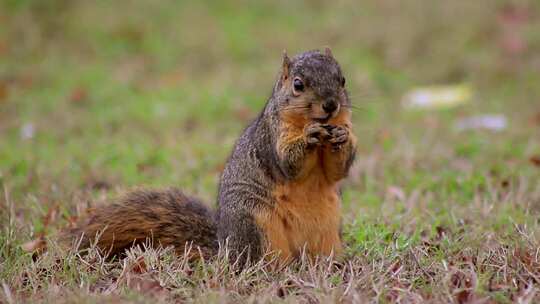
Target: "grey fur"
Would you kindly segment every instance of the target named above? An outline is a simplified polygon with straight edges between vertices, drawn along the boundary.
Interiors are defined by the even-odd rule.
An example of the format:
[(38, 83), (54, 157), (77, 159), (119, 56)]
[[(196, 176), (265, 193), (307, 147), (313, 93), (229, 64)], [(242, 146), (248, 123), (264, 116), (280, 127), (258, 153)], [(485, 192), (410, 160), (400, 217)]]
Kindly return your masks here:
[[(292, 78), (299, 75), (316, 94), (319, 100), (333, 99), (339, 100), (338, 94), (340, 90), (343, 76), (339, 65), (334, 58), (318, 51), (309, 51), (298, 55), (288, 62), (288, 57), (284, 55), (284, 67), (279, 76), (271, 96), (262, 112), (247, 128), (238, 140), (221, 176), (219, 187), (217, 219), (219, 241), (223, 244), (228, 240), (228, 245), (231, 252), (238, 254), (244, 252), (247, 246), (247, 252), (251, 259), (258, 259), (263, 251), (263, 245), (264, 237), (255, 223), (253, 215), (258, 209), (271, 208), (275, 202), (272, 197), (271, 192), (275, 185), (295, 178), (305, 153), (309, 147), (304, 140), (300, 140), (290, 146), (286, 157), (280, 158), (276, 150), (276, 143), (279, 133), (280, 118), (279, 113), (281, 108), (287, 106), (292, 93), (286, 90), (282, 90), (282, 83), (284, 76)], [(347, 97), (342, 101), (344, 106), (350, 106), (350, 102)], [(283, 76), (283, 70), (289, 74)]]

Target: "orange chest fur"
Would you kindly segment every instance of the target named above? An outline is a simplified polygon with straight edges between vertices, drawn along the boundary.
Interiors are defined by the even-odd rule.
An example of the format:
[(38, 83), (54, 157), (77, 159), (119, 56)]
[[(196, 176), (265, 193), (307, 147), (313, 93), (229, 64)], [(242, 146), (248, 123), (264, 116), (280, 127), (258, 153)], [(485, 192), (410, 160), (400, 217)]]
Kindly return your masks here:
[[(338, 179), (333, 178), (333, 172), (341, 161), (342, 154), (331, 153), (329, 148), (322, 146), (304, 156), (300, 171), (294, 181), (290, 181), (277, 185), (273, 190), (272, 194), (274, 201), (273, 206), (256, 214), (256, 221), (263, 232), (268, 250), (279, 254), (281, 260), (286, 261), (293, 257), (297, 257), (304, 248), (309, 256), (339, 254), (342, 249), (340, 234), (340, 213), (341, 203), (338, 191)], [(278, 143), (277, 151), (285, 151), (288, 144), (303, 138), (306, 121), (300, 116), (282, 117), (283, 125), (282, 134)], [(350, 112), (342, 111), (338, 116), (333, 119), (328, 123), (350, 127)]]
[(296, 182), (292, 182), (278, 186), (273, 190), (273, 195), (276, 202), (273, 209), (260, 213), (257, 217), (257, 222), (264, 232), (269, 251), (280, 253), (281, 260), (286, 260), (292, 257), (297, 257), (304, 248), (310, 256), (323, 255), (327, 256), (333, 253), (341, 253), (341, 242), (339, 233), (340, 225), (340, 199), (335, 187), (327, 184), (320, 179), (321, 175), (312, 175), (304, 180)]
[(305, 246), (315, 252), (326, 252), (330, 250), (331, 244), (325, 244), (325, 240), (339, 234), (340, 216), (340, 199), (334, 186), (318, 181), (323, 176), (312, 176), (304, 181), (291, 183), (277, 187), (274, 192), (276, 203), (276, 214), (281, 220), (284, 226), (284, 230), (288, 235), (290, 245), (294, 248)]

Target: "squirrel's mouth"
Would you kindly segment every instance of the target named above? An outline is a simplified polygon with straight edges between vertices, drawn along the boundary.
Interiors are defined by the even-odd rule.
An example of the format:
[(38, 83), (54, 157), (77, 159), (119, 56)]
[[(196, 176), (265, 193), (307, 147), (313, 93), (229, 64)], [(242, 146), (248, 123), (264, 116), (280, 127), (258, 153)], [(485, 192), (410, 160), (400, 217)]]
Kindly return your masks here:
[(313, 120), (320, 123), (324, 123), (328, 122), (333, 115), (331, 114), (333, 113), (329, 113), (323, 116), (320, 116), (312, 117), (312, 121)]
[(326, 124), (329, 120), (329, 118), (314, 118), (313, 121), (324, 124), (325, 122)]

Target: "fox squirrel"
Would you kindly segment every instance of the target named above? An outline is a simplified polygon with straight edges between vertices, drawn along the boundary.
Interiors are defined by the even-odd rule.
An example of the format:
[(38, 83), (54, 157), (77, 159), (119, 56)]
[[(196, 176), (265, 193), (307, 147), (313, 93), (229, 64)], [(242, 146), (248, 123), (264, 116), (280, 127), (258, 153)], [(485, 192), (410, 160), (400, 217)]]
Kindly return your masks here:
[(96, 246), (111, 254), (118, 254), (133, 245), (150, 239), (163, 246), (174, 246), (177, 253), (183, 254), (187, 242), (199, 247), (204, 256), (216, 255), (219, 246), (226, 244), (230, 253), (245, 262), (257, 260), (269, 251), (275, 253), (279, 261), (286, 263), (298, 257), (304, 249), (309, 256), (339, 254), (342, 250), (341, 235), (339, 181), (346, 177), (355, 155), (356, 138), (353, 134), (351, 119), (351, 105), (345, 86), (345, 79), (338, 63), (328, 48), (323, 52), (316, 50), (302, 53), (290, 59), (284, 52), (282, 67), (270, 97), (261, 113), (245, 130), (237, 142), (220, 178), (217, 211), (212, 211), (196, 199), (186, 196), (178, 189), (156, 190), (139, 190), (129, 193), (112, 204), (96, 208), (80, 219), (75, 228), (64, 231), (62, 240), (70, 244), (77, 240), (82, 248), (87, 247), (98, 237)]

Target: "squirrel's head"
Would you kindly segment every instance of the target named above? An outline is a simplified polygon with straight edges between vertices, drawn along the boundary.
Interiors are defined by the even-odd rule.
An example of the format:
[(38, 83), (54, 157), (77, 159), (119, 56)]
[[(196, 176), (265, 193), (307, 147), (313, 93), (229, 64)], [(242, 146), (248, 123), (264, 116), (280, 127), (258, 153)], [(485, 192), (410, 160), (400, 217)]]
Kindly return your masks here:
[(284, 52), (282, 69), (277, 84), (274, 89), (274, 98), (280, 113), (284, 115), (297, 117), (304, 121), (319, 121), (325, 123), (338, 115), (343, 111), (349, 111), (350, 107), (350, 102), (345, 87), (345, 78), (338, 63), (334, 58), (328, 47), (325, 52), (315, 51), (309, 51), (298, 55), (290, 59)]

